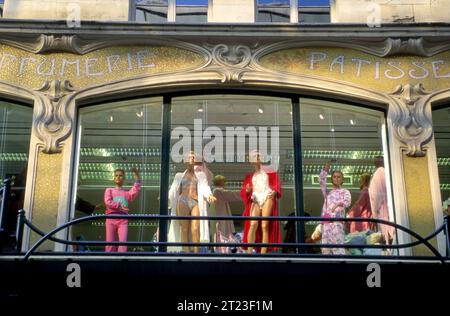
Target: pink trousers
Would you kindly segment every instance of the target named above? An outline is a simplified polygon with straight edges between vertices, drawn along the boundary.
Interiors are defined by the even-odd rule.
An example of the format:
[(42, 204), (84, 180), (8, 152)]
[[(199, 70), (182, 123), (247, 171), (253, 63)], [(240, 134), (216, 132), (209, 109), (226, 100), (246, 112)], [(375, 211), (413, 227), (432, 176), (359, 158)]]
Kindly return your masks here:
[[(106, 219), (106, 242), (116, 241), (117, 234), (120, 242), (127, 242), (128, 224), (128, 219)], [(113, 245), (105, 245), (105, 252), (127, 252), (127, 246), (123, 245), (118, 247)]]

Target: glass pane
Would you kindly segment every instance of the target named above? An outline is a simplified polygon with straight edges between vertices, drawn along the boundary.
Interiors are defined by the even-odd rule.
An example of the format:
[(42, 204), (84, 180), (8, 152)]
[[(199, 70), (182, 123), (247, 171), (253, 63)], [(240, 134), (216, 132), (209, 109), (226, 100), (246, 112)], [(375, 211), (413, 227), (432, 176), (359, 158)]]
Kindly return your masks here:
[(450, 115), (450, 106), (445, 108), (433, 111), (433, 118), (434, 134), (436, 145), (436, 150), (438, 162), (438, 167), (441, 191), (441, 195), (443, 202), (443, 209), (447, 216), (450, 212), (450, 141), (450, 127), (449, 123)]
[[(177, 177), (173, 174), (170, 180), (172, 186), (169, 194), (171, 198), (172, 214), (191, 214), (199, 212), (195, 209), (200, 207), (203, 214), (223, 216), (242, 215), (245, 209), (250, 210), (252, 192), (255, 202), (258, 197), (267, 214), (281, 215), (285, 216), (293, 212), (295, 204), (293, 178), (286, 174), (288, 166), (292, 166), (293, 157), (287, 154), (292, 148), (291, 103), (289, 99), (255, 96), (233, 95), (211, 95), (207, 96), (183, 97), (172, 99), (172, 129), (171, 160), (172, 170), (177, 171)], [(216, 240), (223, 242), (246, 239), (248, 230), (241, 220), (212, 222), (200, 227), (201, 235), (185, 233), (182, 240), (181, 230), (183, 223), (171, 223), (169, 230), (169, 241), (198, 240), (204, 242)], [(257, 153), (252, 149), (258, 149), (263, 163), (261, 168), (268, 177), (261, 182), (268, 185), (268, 191), (261, 191), (251, 184), (248, 194), (244, 183), (252, 183), (252, 177), (257, 167), (249, 162)], [(203, 173), (197, 183), (206, 176), (207, 183), (202, 189), (198, 183), (192, 195), (188, 183), (194, 183), (185, 177), (184, 171), (196, 168)], [(279, 242), (278, 237), (283, 238), (285, 232), (277, 221), (270, 225), (269, 234), (271, 241)], [(228, 247), (210, 248), (206, 246), (196, 250), (224, 253), (241, 252), (245, 250), (241, 247), (234, 249)], [(196, 152), (197, 165), (189, 167), (183, 159), (191, 149)], [(282, 195), (276, 192), (273, 204), (275, 209), (263, 205), (271, 191), (281, 191)], [(209, 192), (208, 185), (217, 200), (214, 204), (202, 204)], [(256, 242), (262, 242), (259, 234)], [(279, 249), (269, 249), (273, 251), (282, 251)], [(172, 251), (181, 251), (175, 247)]]
[(142, 22), (157, 23), (163, 23), (167, 22), (168, 4), (167, 0), (136, 0), (136, 21)]
[(290, 0), (257, 0), (258, 6), (289, 6), (290, 4)]
[(258, 11), (257, 22), (290, 22), (290, 5), (289, 0), (282, 1), (266, 0), (258, 0)]
[(329, 6), (330, 4), (330, 0), (299, 0), (298, 2), (298, 6), (300, 7), (323, 6)]
[(325, 13), (319, 12), (321, 13), (307, 12), (299, 12), (299, 22), (302, 23), (330, 23), (330, 15), (329, 13)]
[(300, 0), (298, 4), (299, 10), (299, 23), (330, 23), (330, 15), (329, 0), (323, 1), (325, 0)]
[[(29, 151), (33, 110), (32, 108), (3, 101), (0, 101), (0, 180), (1, 182), (0, 187), (3, 186), (3, 180), (7, 178), (11, 179), (11, 191), (9, 207), (6, 211), (5, 220), (3, 224), (6, 236), (14, 234), (16, 227), (17, 213), (23, 206), (26, 181), (28, 157)], [(0, 250), (7, 251), (12, 250), (13, 244), (13, 240), (7, 240)]]
[[(93, 106), (80, 109), (79, 120), (79, 145), (78, 178), (76, 196), (73, 201), (75, 218), (84, 216), (94, 213), (98, 214), (111, 213), (150, 214), (159, 214), (160, 155), (161, 137), (162, 98), (147, 98), (143, 99), (116, 102)], [(74, 227), (72, 231), (72, 237), (76, 239), (97, 240), (106, 240), (105, 220), (94, 222), (85, 222)], [(128, 222), (128, 241), (151, 241), (157, 228), (157, 221), (137, 221)], [(138, 168), (141, 179), (141, 187), (137, 195), (132, 191), (123, 199), (120, 192), (114, 191), (107, 193), (107, 189), (117, 186), (114, 179), (115, 169), (123, 169), (125, 178), (123, 188), (127, 191), (135, 185), (135, 175), (131, 168)], [(130, 247), (127, 251), (153, 251), (151, 247), (144, 249), (137, 247)], [(90, 250), (103, 251), (104, 247), (90, 247)], [(109, 195), (110, 200), (107, 208), (105, 201)], [(87, 250), (82, 247), (79, 251)]]
[(176, 0), (176, 4), (177, 6), (179, 5), (196, 6), (208, 6), (208, 0)]
[(185, 5), (177, 5), (176, 12), (177, 16), (176, 17), (176, 22), (179, 23), (206, 23), (207, 21), (207, 9), (208, 11), (207, 5), (203, 6)]
[[(376, 217), (379, 211), (381, 219), (394, 221), (390, 191), (388, 165), (383, 157), (386, 153), (384, 113), (341, 103), (304, 98), (300, 100), (301, 115), (304, 197), (304, 210), (312, 216), (335, 217)], [(309, 223), (306, 227), (307, 234), (315, 241), (332, 244), (347, 242), (356, 242), (361, 239), (364, 244), (368, 239), (372, 243), (381, 242), (385, 239), (391, 241), (395, 231), (384, 224), (379, 226), (366, 222), (350, 222), (346, 224), (338, 222), (329, 222), (317, 227), (319, 223)], [(323, 248), (322, 252), (328, 254), (382, 254), (380, 249), (365, 250), (361, 248), (348, 250), (341, 248)], [(316, 228), (321, 228), (322, 240), (319, 232)], [(370, 239), (365, 238), (370, 235)]]

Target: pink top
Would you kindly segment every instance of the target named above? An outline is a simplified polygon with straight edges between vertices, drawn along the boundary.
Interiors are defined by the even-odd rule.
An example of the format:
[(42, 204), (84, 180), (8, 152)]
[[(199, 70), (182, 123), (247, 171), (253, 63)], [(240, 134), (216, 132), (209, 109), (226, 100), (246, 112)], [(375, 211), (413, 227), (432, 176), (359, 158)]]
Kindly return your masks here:
[(141, 187), (141, 183), (138, 179), (130, 190), (126, 190), (122, 188), (106, 188), (104, 195), (104, 202), (106, 206), (105, 214), (123, 213), (128, 214), (128, 203), (132, 202), (137, 196)]

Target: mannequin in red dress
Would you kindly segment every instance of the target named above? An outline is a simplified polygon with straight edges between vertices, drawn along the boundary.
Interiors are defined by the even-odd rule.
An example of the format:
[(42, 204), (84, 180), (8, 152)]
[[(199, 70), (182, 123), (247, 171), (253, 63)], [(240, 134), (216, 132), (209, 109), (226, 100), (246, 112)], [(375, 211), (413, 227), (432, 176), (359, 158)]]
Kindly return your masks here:
[[(250, 154), (250, 162), (254, 165), (255, 171), (246, 175), (243, 186), (240, 193), (245, 205), (245, 210), (242, 216), (278, 216), (278, 200), (281, 196), (281, 186), (278, 175), (275, 171), (264, 168), (262, 165), (259, 152), (255, 151)], [(280, 224), (278, 221), (261, 220), (261, 226), (259, 220), (247, 220), (244, 224), (244, 243), (252, 243), (256, 242), (271, 243), (281, 243)], [(264, 253), (275, 250), (275, 247), (268, 248), (263, 246), (260, 251)], [(253, 247), (247, 247), (248, 254), (253, 252)]]

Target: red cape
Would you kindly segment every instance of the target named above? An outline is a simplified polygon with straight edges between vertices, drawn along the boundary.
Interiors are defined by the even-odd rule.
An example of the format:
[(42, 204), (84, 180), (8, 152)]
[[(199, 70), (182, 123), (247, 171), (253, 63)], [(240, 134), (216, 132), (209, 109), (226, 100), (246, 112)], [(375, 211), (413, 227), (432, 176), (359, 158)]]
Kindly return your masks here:
[[(278, 201), (281, 197), (281, 184), (278, 176), (276, 172), (272, 171), (266, 171), (268, 175), (269, 181), (269, 187), (277, 193), (274, 199), (271, 216), (278, 216)], [(242, 216), (250, 216), (250, 210), (252, 203), (251, 196), (251, 192), (249, 193), (246, 192), (246, 187), (248, 183), (252, 188), (252, 181), (253, 173), (250, 173), (245, 176), (243, 186), (240, 192), (241, 198), (243, 199), (245, 206), (245, 210)], [(269, 221), (269, 243), (281, 243), (280, 221)], [(246, 243), (248, 242), (248, 233), (250, 226), (250, 221), (246, 220), (244, 223), (244, 231), (243, 242)], [(261, 224), (259, 224), (256, 234), (255, 242), (262, 242), (262, 235)], [(277, 250), (277, 247), (268, 247), (268, 252)], [(261, 247), (255, 247), (255, 250), (259, 252)], [(244, 249), (247, 247), (243, 247)]]

